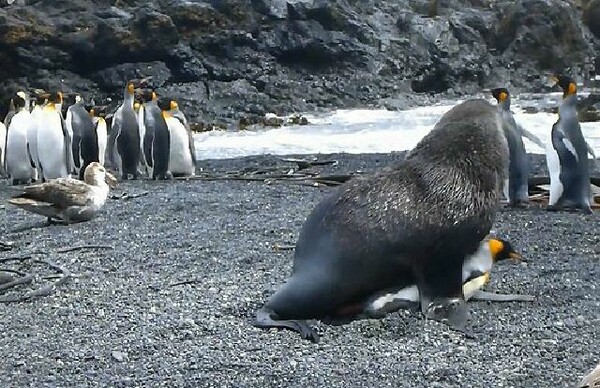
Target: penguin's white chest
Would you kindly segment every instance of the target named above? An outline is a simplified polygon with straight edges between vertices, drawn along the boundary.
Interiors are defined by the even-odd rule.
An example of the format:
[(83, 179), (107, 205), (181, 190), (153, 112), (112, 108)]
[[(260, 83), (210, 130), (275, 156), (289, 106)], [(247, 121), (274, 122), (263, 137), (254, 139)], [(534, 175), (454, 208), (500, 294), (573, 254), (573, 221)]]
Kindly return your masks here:
[(177, 119), (173, 117), (167, 117), (166, 122), (170, 135), (170, 146), (169, 169), (173, 174), (181, 174), (190, 175), (194, 174), (194, 167), (190, 149), (189, 139), (186, 127)]
[(38, 156), (43, 172), (45, 180), (68, 176), (65, 139), (62, 127), (62, 123), (60, 115), (56, 110), (44, 110), (38, 123), (37, 132), (37, 146)]
[(108, 138), (106, 121), (101, 118), (94, 118), (94, 123), (96, 127), (96, 134), (98, 143), (99, 153), (99, 161), (104, 167), (105, 161), (105, 156)]
[(463, 283), (474, 276), (490, 272), (494, 264), (491, 253), (489, 250), (488, 244), (483, 243), (476, 252), (476, 253), (466, 258), (463, 266), (462, 275), (462, 279)]
[(551, 142), (546, 146), (546, 159), (549, 173), (550, 181), (549, 205), (555, 205), (563, 194), (564, 188), (562, 183), (560, 179), (561, 167), (559, 157), (557, 152)]
[(25, 111), (20, 111), (14, 115), (7, 130), (6, 141), (6, 166), (8, 174), (14, 179), (22, 180), (32, 178), (33, 171), (29, 159), (27, 148), (27, 139), (28, 133), (31, 129), (33, 121), (29, 112)]
[(6, 142), (6, 136), (7, 134), (5, 125), (1, 122), (0, 123), (0, 171), (3, 171), (4, 161), (5, 163)]

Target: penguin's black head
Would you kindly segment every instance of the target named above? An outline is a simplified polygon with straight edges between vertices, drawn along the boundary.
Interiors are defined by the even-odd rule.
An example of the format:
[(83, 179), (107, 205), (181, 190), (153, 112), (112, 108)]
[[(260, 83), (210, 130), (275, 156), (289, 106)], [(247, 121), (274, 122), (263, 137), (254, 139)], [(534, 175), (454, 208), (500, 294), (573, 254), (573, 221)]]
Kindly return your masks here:
[(127, 85), (127, 91), (129, 95), (134, 95), (135, 91), (135, 84), (131, 81), (129, 81)]
[(26, 103), (25, 99), (18, 95), (15, 95), (12, 99), (14, 107), (17, 109), (20, 109), (25, 107)]
[(165, 97), (158, 99), (158, 105), (162, 111), (168, 111), (172, 109), (171, 102), (172, 101), (171, 98)]
[(509, 96), (509, 91), (505, 88), (496, 88), (491, 90), (492, 96), (500, 103), (504, 102)]
[(63, 96), (62, 92), (58, 91), (54, 91), (50, 93), (48, 97), (48, 102), (50, 102), (56, 104), (62, 104), (63, 102)]
[(577, 91), (577, 85), (575, 81), (571, 77), (562, 75), (555, 75), (551, 77), (555, 84), (558, 85), (563, 91), (563, 99), (571, 95), (576, 95)]
[(499, 239), (490, 239), (488, 242), (491, 254), (494, 261), (495, 262), (503, 260), (510, 259), (514, 262), (518, 262), (523, 260), (521, 255), (515, 251), (511, 244), (507, 240)]
[(156, 99), (157, 99), (157, 95), (155, 91), (150, 89), (145, 89), (147, 90), (143, 90), (140, 94), (140, 101), (143, 103), (152, 101)]
[(36, 101), (36, 105), (42, 106), (47, 102), (48, 96), (47, 94), (39, 94), (38, 96), (37, 94), (35, 101)]

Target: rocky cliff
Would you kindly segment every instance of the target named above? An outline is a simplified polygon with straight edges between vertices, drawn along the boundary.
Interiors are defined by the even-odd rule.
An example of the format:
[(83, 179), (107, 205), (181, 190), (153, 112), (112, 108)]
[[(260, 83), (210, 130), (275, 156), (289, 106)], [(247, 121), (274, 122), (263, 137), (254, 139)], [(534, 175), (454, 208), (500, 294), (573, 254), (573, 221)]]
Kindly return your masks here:
[(0, 8), (0, 96), (5, 110), (7, 96), (19, 89), (59, 88), (66, 92), (78, 92), (101, 103), (120, 100), (125, 79), (152, 76), (152, 84), (162, 94), (176, 98), (193, 121), (234, 123), (242, 117), (255, 117), (266, 112), (287, 113), (323, 108), (369, 106), (401, 107), (414, 103), (422, 103), (438, 96), (468, 95), (482, 88), (502, 83), (510, 84), (515, 92), (547, 90), (547, 74), (552, 71), (566, 71), (578, 77), (584, 76), (595, 59), (600, 40), (592, 34), (600, 34), (598, 1), (547, 0), (203, 0), (138, 0), (17, 0)]

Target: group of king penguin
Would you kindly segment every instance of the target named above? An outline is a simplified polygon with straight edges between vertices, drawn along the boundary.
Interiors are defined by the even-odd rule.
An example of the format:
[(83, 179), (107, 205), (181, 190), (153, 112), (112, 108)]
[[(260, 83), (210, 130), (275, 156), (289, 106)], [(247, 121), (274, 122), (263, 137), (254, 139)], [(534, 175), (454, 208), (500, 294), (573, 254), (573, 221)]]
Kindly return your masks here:
[(523, 141), (524, 136), (545, 150), (547, 165), (550, 177), (550, 192), (547, 210), (552, 211), (565, 209), (572, 210), (579, 210), (585, 213), (592, 213), (591, 204), (593, 200), (593, 194), (590, 181), (590, 164), (588, 158), (588, 153), (595, 160), (595, 153), (583, 136), (579, 122), (576, 108), (577, 100), (577, 84), (570, 76), (559, 75), (552, 78), (563, 91), (562, 101), (558, 111), (559, 118), (551, 129), (551, 141), (545, 145), (541, 140), (517, 124), (510, 109), (511, 99), (507, 88), (496, 88), (491, 90), (493, 97), (497, 100), (503, 129), (509, 148), (509, 165), (508, 178), (504, 185), (504, 195), (508, 202), (509, 207), (525, 207), (529, 200), (528, 179), (529, 173), (528, 160)]
[[(87, 105), (80, 95), (75, 95), (75, 101), (62, 116), (63, 96), (62, 92), (40, 93), (32, 100), (21, 90), (10, 99), (9, 110), (4, 122), (0, 122), (0, 176), (8, 177), (14, 185), (66, 177), (74, 175), (82, 179), (86, 167), (94, 161), (118, 171), (122, 179), (136, 179), (144, 175), (158, 180), (195, 175), (196, 158), (192, 134), (186, 118), (175, 100), (164, 98), (159, 101), (156, 91), (136, 88), (133, 81), (126, 84), (123, 102), (111, 118), (110, 129), (104, 117), (99, 116), (93, 104)], [(139, 97), (136, 102), (136, 90)]]

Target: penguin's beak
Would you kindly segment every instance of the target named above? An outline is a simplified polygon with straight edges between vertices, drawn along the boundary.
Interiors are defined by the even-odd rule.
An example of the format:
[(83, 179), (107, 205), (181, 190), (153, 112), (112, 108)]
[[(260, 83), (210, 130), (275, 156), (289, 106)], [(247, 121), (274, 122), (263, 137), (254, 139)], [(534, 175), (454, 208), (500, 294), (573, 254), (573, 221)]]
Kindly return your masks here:
[(108, 172), (106, 172), (105, 177), (105, 181), (109, 186), (110, 188), (114, 188), (117, 186), (118, 182), (115, 176)]
[(521, 255), (519, 253), (515, 252), (510, 252), (509, 255), (510, 260), (515, 263), (523, 262), (525, 261)]

